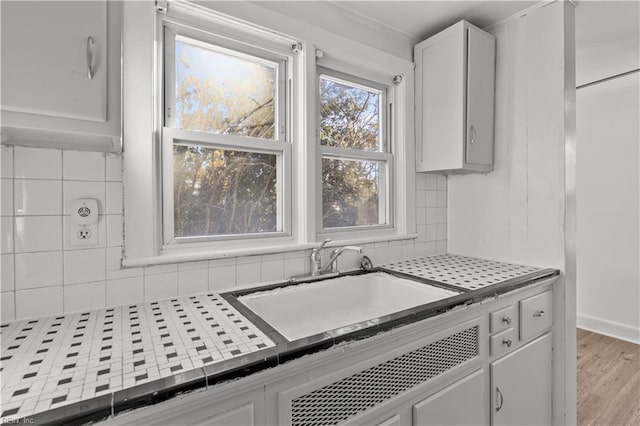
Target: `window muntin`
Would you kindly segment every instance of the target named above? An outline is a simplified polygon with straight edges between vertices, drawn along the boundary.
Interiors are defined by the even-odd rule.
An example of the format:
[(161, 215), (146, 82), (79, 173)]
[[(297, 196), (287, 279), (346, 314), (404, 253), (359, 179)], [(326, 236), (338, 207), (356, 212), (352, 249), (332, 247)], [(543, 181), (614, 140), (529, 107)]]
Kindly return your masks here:
[(393, 155), (388, 151), (387, 122), (387, 87), (382, 84), (343, 74), (329, 69), (319, 68), (318, 82), (319, 98), (319, 148), (321, 155), (320, 211), (319, 228), (322, 232), (332, 232), (392, 226), (390, 211), (391, 170)]
[(284, 177), (291, 174), (291, 144), (287, 142), (285, 119), (288, 57), (250, 46), (204, 36), (172, 23), (165, 25), (164, 50), (164, 89), (165, 123), (162, 140), (163, 170), (163, 231), (165, 244), (246, 238), (257, 238), (290, 235), (291, 187)]

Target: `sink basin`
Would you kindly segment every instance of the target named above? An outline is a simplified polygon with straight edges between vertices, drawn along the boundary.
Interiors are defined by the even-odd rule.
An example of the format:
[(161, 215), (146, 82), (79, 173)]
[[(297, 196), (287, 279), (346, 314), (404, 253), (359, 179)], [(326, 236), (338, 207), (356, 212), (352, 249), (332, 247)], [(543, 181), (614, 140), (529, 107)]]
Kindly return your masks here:
[(457, 292), (397, 277), (385, 273), (377, 272), (368, 274), (341, 277), (258, 292), (239, 297), (238, 300), (254, 312), (286, 338), (291, 341), (376, 318), (457, 295)]

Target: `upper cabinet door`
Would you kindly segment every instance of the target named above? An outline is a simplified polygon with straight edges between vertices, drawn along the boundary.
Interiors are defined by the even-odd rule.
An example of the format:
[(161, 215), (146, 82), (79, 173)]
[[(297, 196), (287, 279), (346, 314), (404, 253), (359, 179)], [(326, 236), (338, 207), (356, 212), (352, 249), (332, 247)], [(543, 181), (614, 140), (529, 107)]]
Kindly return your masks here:
[(467, 31), (468, 42), (467, 49), (467, 106), (465, 163), (472, 165), (492, 167), (493, 155), (494, 127), (494, 91), (495, 83), (494, 79), (495, 67), (495, 38), (491, 35), (474, 27), (469, 27)]
[(492, 170), (493, 151), (495, 50), (495, 37), (464, 21), (456, 24), (420, 43), (414, 47), (416, 90), (416, 133), (417, 171), (436, 172), (487, 172)]
[(442, 170), (461, 166), (463, 157), (462, 144), (458, 143), (464, 139), (466, 62), (465, 51), (466, 38), (462, 22), (416, 45), (414, 58), (416, 65), (416, 111), (418, 171)]
[[(107, 4), (103, 1), (57, 2), (8, 1), (2, 3), (2, 110), (103, 122), (107, 122)], [(92, 74), (89, 79), (90, 67)]]
[(121, 151), (121, 51), (122, 1), (52, 1), (0, 1), (1, 30), (1, 65), (0, 74), (2, 90), (0, 101), (2, 120), (0, 131), (2, 143), (103, 151)]

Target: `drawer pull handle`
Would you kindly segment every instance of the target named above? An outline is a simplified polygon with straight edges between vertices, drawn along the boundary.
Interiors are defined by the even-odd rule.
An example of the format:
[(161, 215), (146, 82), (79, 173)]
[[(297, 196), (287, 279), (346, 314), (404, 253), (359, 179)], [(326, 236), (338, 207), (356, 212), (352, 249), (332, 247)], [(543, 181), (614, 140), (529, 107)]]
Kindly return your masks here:
[(474, 125), (471, 125), (470, 128), (471, 137), (469, 142), (472, 146), (476, 141), (477, 135), (477, 133), (476, 129)]
[(541, 310), (541, 311), (536, 312), (534, 313), (534, 317), (543, 317), (545, 314), (545, 312)]
[(510, 339), (503, 339), (503, 344), (507, 346), (509, 348), (510, 348), (512, 344), (512, 340)]
[(93, 80), (95, 71), (93, 63), (94, 45), (94, 40), (90, 35), (87, 39), (86, 50), (87, 73), (88, 80)]
[(508, 325), (511, 325), (512, 323), (512, 318), (510, 317), (503, 317), (502, 321)]
[(499, 399), (499, 404), (496, 408), (496, 412), (499, 412), (501, 409), (503, 405), (504, 399), (499, 387), (496, 386), (496, 390), (497, 396)]

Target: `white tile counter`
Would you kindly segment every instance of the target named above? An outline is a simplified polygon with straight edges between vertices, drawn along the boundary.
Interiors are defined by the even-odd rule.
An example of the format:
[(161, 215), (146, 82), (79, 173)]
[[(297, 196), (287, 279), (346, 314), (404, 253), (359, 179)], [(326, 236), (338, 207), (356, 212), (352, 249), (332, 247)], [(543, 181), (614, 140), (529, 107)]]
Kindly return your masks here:
[(19, 418), (117, 391), (275, 346), (263, 333), (215, 293), (200, 295), (14, 322), (2, 325), (0, 337), (1, 347), (2, 417)]

